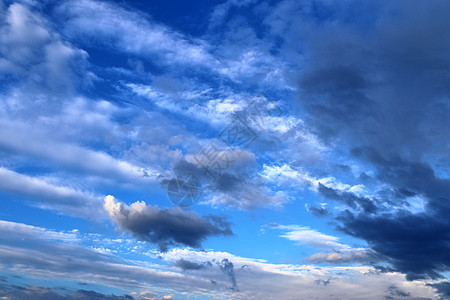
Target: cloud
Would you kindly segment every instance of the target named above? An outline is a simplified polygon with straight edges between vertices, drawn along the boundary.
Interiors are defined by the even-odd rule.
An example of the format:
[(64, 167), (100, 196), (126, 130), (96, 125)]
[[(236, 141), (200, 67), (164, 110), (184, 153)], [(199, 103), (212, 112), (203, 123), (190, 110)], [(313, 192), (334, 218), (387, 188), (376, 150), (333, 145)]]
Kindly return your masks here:
[(232, 287), (231, 289), (238, 292), (239, 290), (235, 276), (234, 268), (234, 264), (228, 259), (223, 259), (219, 264), (218, 262), (219, 267), (228, 277), (232, 285)]
[[(371, 183), (375, 191), (373, 197), (322, 184), (318, 189), (322, 196), (345, 203), (349, 210), (336, 217), (343, 232), (366, 241), (372, 249), (387, 259), (395, 269), (406, 274), (408, 279), (438, 278), (450, 269), (449, 260), (448, 215), (450, 211), (448, 170), (450, 132), (444, 129), (450, 126), (448, 98), (449, 86), (450, 61), (447, 54), (450, 50), (450, 36), (445, 24), (450, 5), (445, 1), (437, 1), (430, 5), (425, 1), (409, 2), (390, 2), (368, 1), (358, 7), (355, 15), (355, 2), (351, 1), (332, 4), (326, 1), (281, 1), (273, 6), (266, 21), (273, 35), (284, 40), (280, 52), (287, 54), (296, 51), (303, 53), (291, 60), (302, 63), (297, 70), (298, 86), (297, 101), (301, 107), (302, 121), (321, 141), (336, 153), (329, 160), (337, 159), (341, 154), (358, 167), (360, 173), (367, 171), (373, 175)], [(407, 208), (410, 196), (424, 198), (424, 207), (421, 211)], [(331, 13), (323, 15), (314, 13), (318, 8)], [(351, 179), (360, 184), (358, 177)]]
[[(196, 251), (185, 249), (173, 249), (160, 255), (164, 261), (174, 262), (183, 259), (200, 264), (206, 261), (215, 261), (217, 266), (221, 265), (224, 259), (233, 263), (234, 274), (239, 280), (239, 291), (230, 295), (233, 299), (260, 299), (270, 297), (281, 299), (298, 299), (298, 290), (302, 290), (302, 295), (306, 298), (332, 298), (338, 296), (345, 299), (349, 298), (362, 299), (380, 299), (390, 295), (389, 287), (395, 285), (405, 293), (410, 293), (412, 298), (416, 297), (433, 298), (429, 288), (422, 281), (407, 282), (402, 274), (393, 272), (385, 273), (375, 272), (373, 267), (354, 267), (346, 265), (341, 267), (322, 267), (314, 265), (272, 264), (264, 260), (241, 257), (224, 252), (208, 251)], [(196, 272), (202, 272), (216, 284), (212, 283), (214, 287), (224, 286), (223, 279), (213, 272), (216, 268), (206, 268)], [(323, 285), (323, 288), (317, 288), (317, 284)], [(425, 292), (420, 292), (423, 288), (428, 290)], [(220, 273), (224, 272), (219, 268)], [(227, 276), (227, 281), (231, 279)]]
[(102, 209), (102, 197), (91, 193), (65, 186), (56, 185), (39, 178), (29, 176), (1, 167), (0, 168), (0, 190), (23, 197), (26, 200), (31, 200), (31, 204), (41, 208), (56, 211), (67, 215), (97, 220), (105, 219), (106, 215)]
[(78, 87), (90, 83), (95, 76), (87, 70), (87, 53), (62, 40), (59, 35), (51, 31), (45, 19), (37, 13), (32, 12), (24, 5), (17, 3), (13, 3), (4, 11), (0, 11), (3, 21), (0, 27), (0, 62), (0, 76), (5, 79), (5, 88), (16, 84), (30, 91), (46, 91), (54, 95), (72, 93)]
[(437, 218), (433, 218), (429, 215), (423, 214), (412, 214), (406, 211), (402, 211), (398, 213), (377, 216), (355, 215), (348, 212), (338, 218), (343, 222), (342, 231), (355, 237), (361, 238), (367, 241), (370, 247), (377, 252), (387, 257), (396, 269), (407, 274), (407, 279), (434, 278), (441, 278), (440, 272), (445, 271), (449, 266), (449, 246), (448, 223)]
[(384, 261), (384, 258), (371, 249), (362, 249), (364, 250), (359, 250), (337, 251), (329, 253), (316, 253), (308, 257), (307, 260), (308, 262), (317, 263), (323, 263), (344, 264), (353, 263), (372, 264), (376, 262)]
[(329, 216), (330, 214), (330, 213), (326, 208), (322, 207), (318, 208), (316, 207), (307, 207), (307, 210), (313, 214), (314, 216), (321, 217)]
[[(0, 149), (8, 153), (13, 153), (38, 160), (44, 161), (51, 165), (64, 168), (71, 171), (80, 172), (88, 176), (95, 176), (107, 178), (112, 178), (116, 180), (139, 181), (145, 180), (143, 176), (144, 169), (133, 165), (128, 162), (115, 158), (104, 152), (96, 151), (70, 143), (56, 141), (39, 131), (32, 128), (26, 123), (10, 121), (11, 122), (3, 122), (0, 131)], [(155, 179), (157, 174), (148, 169), (148, 173)]]
[[(205, 164), (202, 163), (202, 155), (187, 155), (185, 160), (180, 161), (175, 165), (173, 170), (175, 177), (181, 178), (189, 178), (189, 176), (193, 176), (198, 179), (201, 184), (203, 194), (200, 203), (209, 205), (215, 207), (227, 206), (244, 210), (262, 207), (280, 207), (288, 201), (282, 192), (277, 193), (268, 188), (263, 179), (257, 172), (254, 153), (244, 150), (221, 150), (220, 146), (217, 146), (218, 152), (212, 151), (213, 155), (207, 154), (213, 157), (211, 164), (207, 159)], [(169, 180), (163, 180), (162, 184), (167, 185)], [(209, 151), (209, 148), (204, 147)]]
[[(126, 289), (140, 289), (149, 285), (155, 285), (161, 288), (183, 290), (187, 284), (191, 287), (191, 291), (195, 292), (197, 288), (204, 289), (210, 286), (209, 279), (192, 278), (187, 281), (183, 275), (169, 270), (161, 270), (161, 267), (153, 267), (147, 264), (143, 265), (136, 261), (132, 263), (105, 251), (82, 245), (85, 241), (83, 236), (69, 232), (60, 232), (18, 223), (1, 221), (0, 226), (0, 265), (5, 270), (28, 277), (35, 277), (43, 279), (54, 279), (88, 283), (98, 285), (104, 285), (116, 288), (120, 287)], [(101, 249), (102, 245), (97, 240), (96, 247)]]
[[(197, 251), (186, 249), (172, 249), (167, 252), (150, 252), (145, 260), (123, 259), (111, 253), (103, 253), (91, 247), (82, 246), (84, 235), (80, 233), (61, 232), (13, 222), (2, 222), (0, 226), (0, 266), (7, 272), (29, 277), (36, 277), (46, 280), (66, 280), (76, 282), (82, 281), (94, 285), (100, 285), (132, 291), (161, 291), (157, 294), (168, 296), (179, 293), (210, 298), (219, 296), (235, 299), (258, 299), (272, 297), (282, 299), (297, 299), (299, 289), (306, 298), (329, 298), (330, 293), (339, 294), (341, 298), (370, 299), (380, 299), (391, 294), (387, 287), (394, 285), (414, 297), (430, 297), (433, 288), (422, 282), (407, 282), (402, 274), (396, 273), (376, 273), (372, 267), (323, 267), (312, 265), (272, 264), (264, 260), (237, 256), (226, 252), (204, 251)], [(175, 271), (179, 268), (171, 265), (181, 259), (198, 264), (212, 262), (210, 267), (199, 269), (186, 276)], [(239, 292), (229, 289), (232, 271), (234, 272), (235, 279), (239, 278)], [(318, 289), (314, 282), (318, 280), (326, 281), (330, 277), (334, 278), (324, 289)], [(102, 297), (99, 291), (86, 291), (76, 295)], [(144, 298), (149, 294), (130, 293), (134, 299)], [(51, 289), (69, 296), (77, 292)], [(128, 253), (136, 246), (125, 241), (124, 246), (129, 246)], [(95, 246), (101, 248), (103, 239), (97, 239)], [(50, 297), (49, 290), (43, 287), (42, 293)], [(151, 263), (153, 255), (157, 264)], [(153, 298), (165, 298), (151, 294)], [(0, 291), (6, 292), (3, 285)], [(28, 287), (21, 287), (22, 292)], [(212, 279), (217, 285), (211, 284)], [(146, 252), (143, 247), (142, 254)]]
[[(82, 39), (83, 43), (89, 42), (94, 45), (111, 47), (126, 52), (152, 59), (158, 57), (155, 61), (163, 65), (172, 63), (190, 65), (214, 65), (216, 62), (209, 52), (208, 46), (201, 40), (190, 40), (167, 27), (151, 20), (148, 16), (135, 11), (131, 11), (110, 3), (97, 1), (84, 0), (76, 3), (68, 1), (61, 3), (56, 10), (65, 19), (63, 31), (66, 35), (76, 40)], [(97, 15), (102, 15), (102, 22), (95, 22)]]
[(306, 226), (292, 225), (281, 225), (275, 224), (270, 228), (282, 230), (286, 232), (280, 236), (295, 242), (300, 245), (307, 245), (316, 248), (322, 249), (326, 249), (338, 251), (351, 250), (351, 247), (347, 245), (338, 242), (339, 238), (321, 233), (317, 231)]
[(121, 202), (117, 202), (115, 198), (109, 195), (105, 197), (104, 208), (110, 215), (115, 222), (117, 222), (122, 230), (128, 231), (138, 238), (152, 243), (156, 243), (162, 252), (167, 251), (169, 246), (173, 246), (184, 245), (196, 248), (200, 248), (204, 240), (209, 237), (222, 235), (225, 236), (233, 234), (229, 223), (218, 216), (200, 217), (194, 213), (177, 208), (165, 209), (161, 209), (156, 206), (145, 205), (145, 202), (135, 202), (129, 206)]
[[(270, 48), (265, 49), (258, 39), (256, 33), (249, 27), (238, 30), (227, 30), (227, 34), (218, 45), (216, 40), (210, 41), (211, 37), (206, 36), (194, 38), (155, 21), (149, 15), (110, 3), (90, 0), (85, 0), (75, 3), (68, 1), (59, 4), (55, 10), (56, 14), (64, 20), (62, 31), (66, 37), (84, 44), (90, 47), (102, 47), (108, 49), (112, 48), (130, 54), (139, 56), (161, 67), (168, 68), (173, 72), (179, 73), (196, 67), (198, 73), (212, 73), (239, 83), (249, 82), (260, 85), (262, 83), (283, 89), (287, 88), (291, 89), (286, 79), (285, 63), (270, 53)], [(244, 39), (249, 43), (244, 47), (236, 47), (235, 41)], [(102, 16), (102, 22), (93, 21), (98, 14)]]
[(174, 265), (186, 271), (187, 270), (197, 270), (205, 268), (207, 266), (204, 264), (200, 264), (186, 260), (182, 259), (176, 261)]
[(439, 294), (441, 295), (440, 299), (445, 300), (443, 299), (448, 299), (449, 296), (450, 298), (450, 282), (446, 281), (442, 281), (440, 282), (431, 284), (427, 284), (430, 286), (436, 289)]
[(356, 209), (361, 209), (367, 213), (376, 213), (377, 207), (373, 202), (373, 200), (365, 197), (359, 197), (350, 192), (340, 191), (336, 189), (331, 188), (319, 183), (318, 192), (323, 196), (329, 199), (340, 201), (344, 203), (350, 207)]
[(1, 284), (0, 287), (0, 299), (10, 300), (8, 299), (21, 300), (29, 299), (44, 300), (88, 300), (92, 299), (99, 300), (131, 300), (136, 299), (128, 295), (117, 296), (115, 295), (107, 295), (88, 290), (68, 291), (64, 289), (42, 287), (40, 286), (28, 286), (6, 285)]

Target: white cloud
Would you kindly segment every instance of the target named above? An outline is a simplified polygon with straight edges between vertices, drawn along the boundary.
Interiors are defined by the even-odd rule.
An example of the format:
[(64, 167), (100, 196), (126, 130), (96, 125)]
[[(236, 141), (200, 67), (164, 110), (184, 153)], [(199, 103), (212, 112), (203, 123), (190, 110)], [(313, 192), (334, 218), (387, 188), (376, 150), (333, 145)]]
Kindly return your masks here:
[(58, 12), (65, 16), (64, 32), (71, 37), (82, 37), (85, 41), (91, 39), (91, 42), (100, 38), (108, 42), (109, 45), (127, 52), (150, 58), (156, 55), (160, 64), (169, 64), (173, 63), (190, 64), (212, 65), (216, 63), (214, 58), (208, 52), (208, 47), (200, 40), (188, 40), (180, 34), (164, 26), (152, 21), (146, 16), (137, 12), (133, 12), (107, 2), (84, 0), (76, 2), (68, 1), (60, 4)]
[(338, 251), (347, 251), (353, 249), (349, 246), (338, 242), (340, 238), (324, 234), (316, 230), (310, 228), (306, 226), (292, 225), (277, 225), (272, 228), (277, 229), (284, 231), (284, 233), (279, 236), (289, 240), (293, 241), (299, 245), (305, 245), (316, 248), (320, 249), (324, 249)]
[(21, 80), (20, 85), (35, 90), (45, 90), (58, 93), (72, 92), (76, 86), (90, 83), (94, 76), (91, 72), (87, 71), (87, 53), (65, 42), (55, 33), (50, 30), (45, 19), (37, 13), (32, 12), (24, 5), (17, 3), (12, 3), (6, 12), (0, 12), (1, 16), (5, 21), (0, 26), (0, 72), (13, 78)]
[(0, 190), (17, 195), (21, 196), (28, 200), (33, 204), (41, 208), (60, 212), (64, 214), (96, 220), (104, 219), (105, 215), (102, 209), (102, 197), (66, 186), (59, 186), (49, 183), (42, 179), (25, 175), (0, 167)]
[[(73, 236), (69, 233), (58, 233), (45, 229), (27, 225), (9, 222), (0, 222), (0, 266), (5, 270), (24, 275), (48, 279), (64, 279), (121, 288), (132, 291), (150, 291), (161, 294), (173, 294), (182, 293), (191, 297), (220, 297), (236, 299), (298, 299), (299, 291), (305, 299), (323, 299), (332, 297), (343, 299), (381, 299), (389, 294), (388, 287), (394, 285), (403, 290), (410, 293), (412, 297), (424, 297), (433, 298), (432, 288), (427, 286), (425, 282), (407, 282), (401, 273), (377, 273), (372, 267), (320, 267), (308, 265), (280, 264), (271, 264), (263, 260), (241, 257), (225, 252), (203, 251), (195, 251), (187, 249), (174, 249), (166, 253), (148, 253), (153, 257), (161, 256), (162, 260), (158, 260), (165, 269), (155, 268), (143, 261), (130, 260), (124, 261), (110, 254), (102, 254), (92, 249), (65, 242)], [(228, 289), (230, 281), (216, 264), (226, 258), (233, 263), (235, 275), (241, 292), (234, 292)], [(178, 268), (170, 265), (182, 258), (196, 263), (211, 262), (209, 267), (182, 274)], [(10, 243), (14, 240), (28, 241), (21, 243)], [(320, 283), (329, 279), (329, 283), (325, 285)], [(215, 281), (216, 285), (211, 284), (211, 280)]]
[(78, 235), (78, 230), (74, 230), (67, 232), (57, 231), (29, 225), (19, 223), (0, 220), (0, 230), (3, 239), (9, 238), (10, 239), (21, 239), (25, 238), (30, 240), (38, 238), (47, 240), (52, 241), (62, 241), (66, 243), (75, 243), (80, 241), (80, 237)]
[(318, 178), (310, 175), (308, 172), (291, 168), (287, 163), (280, 166), (276, 166), (264, 165), (263, 167), (262, 176), (271, 182), (275, 182), (280, 185), (297, 185), (299, 184), (304, 187), (317, 191), (320, 183), (326, 187), (336, 189), (341, 191), (350, 192), (360, 195), (367, 194), (362, 184), (352, 186), (341, 182), (332, 176), (328, 177)]
[[(77, 172), (81, 172), (87, 176), (97, 176), (114, 182), (120, 180), (141, 182), (149, 179), (143, 178), (143, 169), (121, 160), (115, 158), (103, 152), (91, 150), (74, 144), (56, 141), (20, 122), (8, 122), (0, 121), (0, 149), (16, 155), (20, 155), (36, 159), (54, 166), (61, 167)], [(147, 169), (147, 173), (155, 180), (157, 174)]]

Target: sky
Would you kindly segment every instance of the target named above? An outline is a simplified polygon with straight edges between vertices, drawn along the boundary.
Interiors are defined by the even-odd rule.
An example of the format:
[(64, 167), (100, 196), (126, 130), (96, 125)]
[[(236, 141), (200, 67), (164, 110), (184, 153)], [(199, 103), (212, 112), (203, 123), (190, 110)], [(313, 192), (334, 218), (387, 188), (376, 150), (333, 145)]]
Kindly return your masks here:
[(95, 0), (0, 0), (0, 299), (44, 299), (48, 300), (97, 299), (133, 300), (172, 299), (450, 299), (450, 30), (448, 1), (322, 0), (121, 1)]

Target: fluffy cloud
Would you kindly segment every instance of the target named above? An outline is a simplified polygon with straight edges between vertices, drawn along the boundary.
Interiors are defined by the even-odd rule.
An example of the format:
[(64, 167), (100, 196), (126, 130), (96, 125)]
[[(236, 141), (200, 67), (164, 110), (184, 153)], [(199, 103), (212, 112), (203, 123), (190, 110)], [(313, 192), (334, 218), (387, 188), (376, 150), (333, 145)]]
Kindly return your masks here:
[(225, 236), (233, 234), (229, 223), (217, 216), (200, 217), (194, 213), (177, 208), (165, 209), (161, 209), (156, 206), (148, 206), (143, 202), (135, 202), (129, 206), (116, 200), (112, 195), (105, 197), (104, 208), (119, 225), (122, 230), (126, 230), (130, 232), (138, 238), (158, 245), (160, 250), (164, 252), (172, 245), (183, 245), (196, 248), (200, 248), (203, 240), (212, 236)]

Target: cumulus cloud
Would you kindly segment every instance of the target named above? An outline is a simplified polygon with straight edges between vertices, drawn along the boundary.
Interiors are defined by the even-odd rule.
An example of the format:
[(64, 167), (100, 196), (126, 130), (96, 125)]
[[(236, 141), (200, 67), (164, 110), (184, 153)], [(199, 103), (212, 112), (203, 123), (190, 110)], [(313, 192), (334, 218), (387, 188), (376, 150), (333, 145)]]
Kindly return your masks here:
[(120, 228), (130, 232), (138, 238), (158, 245), (159, 249), (164, 252), (167, 251), (169, 246), (176, 246), (183, 245), (196, 248), (200, 248), (204, 240), (209, 237), (216, 236), (227, 236), (233, 234), (229, 223), (220, 217), (214, 216), (200, 217), (195, 213), (183, 210), (181, 208), (161, 209), (156, 206), (146, 205), (145, 202), (136, 202), (130, 205), (118, 201), (111, 195), (105, 197), (104, 202), (104, 208), (110, 215), (114, 221), (118, 223)]

